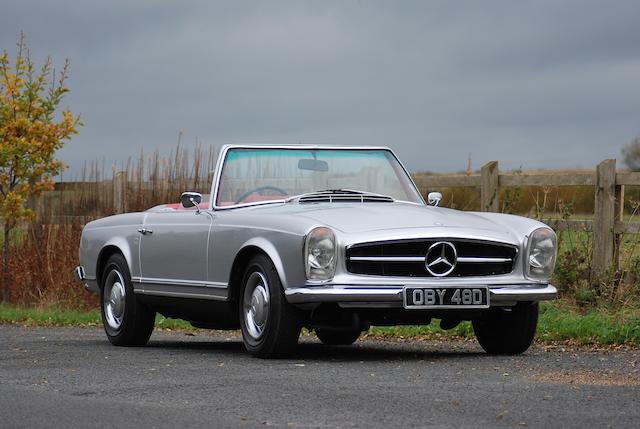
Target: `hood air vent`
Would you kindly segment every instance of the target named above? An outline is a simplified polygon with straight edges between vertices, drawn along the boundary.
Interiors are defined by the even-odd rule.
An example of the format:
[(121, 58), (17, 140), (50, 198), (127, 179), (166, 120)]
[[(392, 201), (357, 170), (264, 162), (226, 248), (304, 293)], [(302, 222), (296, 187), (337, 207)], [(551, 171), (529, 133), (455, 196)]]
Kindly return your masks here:
[(325, 203), (390, 203), (394, 202), (394, 199), (388, 196), (350, 191), (346, 192), (341, 190), (336, 192), (324, 191), (302, 195), (298, 199), (298, 203), (302, 204)]

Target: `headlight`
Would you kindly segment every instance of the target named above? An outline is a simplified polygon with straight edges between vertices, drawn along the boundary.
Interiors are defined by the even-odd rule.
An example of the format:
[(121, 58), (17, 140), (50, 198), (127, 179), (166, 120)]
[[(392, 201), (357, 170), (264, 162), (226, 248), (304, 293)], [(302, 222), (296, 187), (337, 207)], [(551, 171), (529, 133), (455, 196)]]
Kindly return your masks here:
[(526, 265), (525, 270), (526, 277), (536, 280), (548, 280), (551, 276), (553, 272), (556, 260), (557, 242), (556, 235), (551, 229), (543, 227), (533, 231), (528, 240)]
[(334, 277), (336, 266), (336, 244), (335, 237), (331, 229), (324, 227), (318, 227), (309, 232), (306, 238), (304, 251), (306, 275), (309, 280), (328, 280)]

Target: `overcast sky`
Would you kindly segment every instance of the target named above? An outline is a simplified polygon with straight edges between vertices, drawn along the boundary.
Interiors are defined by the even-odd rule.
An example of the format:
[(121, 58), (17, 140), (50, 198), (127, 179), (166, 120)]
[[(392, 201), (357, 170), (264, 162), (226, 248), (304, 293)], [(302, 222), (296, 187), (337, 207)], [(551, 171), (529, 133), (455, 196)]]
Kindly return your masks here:
[(166, 153), (175, 146), (179, 129), (186, 130), (182, 141), (193, 146), (197, 138), (206, 144), (245, 143), (296, 143), (389, 145), (411, 170), (455, 171), (465, 169), (469, 153), (475, 169), (488, 160), (499, 160), (502, 168), (533, 168), (592, 167), (604, 158), (620, 157), (621, 147), (640, 134), (640, 4), (637, 0), (595, 1), (348, 1), (172, 1), (9, 1), (4, 2), (0, 14), (0, 47), (12, 52), (21, 30), (26, 34), (34, 59), (39, 62), (49, 53), (60, 66), (65, 57), (71, 60), (70, 94), (65, 103), (81, 114), (85, 125), (59, 155), (76, 172), (84, 160), (104, 158), (109, 163), (158, 148)]

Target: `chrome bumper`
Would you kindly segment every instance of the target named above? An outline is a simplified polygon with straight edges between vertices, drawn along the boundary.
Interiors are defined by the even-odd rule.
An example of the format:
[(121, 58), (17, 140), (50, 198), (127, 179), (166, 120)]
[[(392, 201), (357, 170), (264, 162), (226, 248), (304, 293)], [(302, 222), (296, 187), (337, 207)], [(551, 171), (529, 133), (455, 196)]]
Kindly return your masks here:
[(76, 276), (84, 285), (85, 289), (90, 292), (99, 294), (100, 290), (96, 278), (93, 276), (86, 276), (85, 270), (83, 266), (77, 266), (74, 271)]
[[(284, 291), (288, 302), (294, 304), (314, 304), (327, 302), (340, 303), (350, 306), (367, 307), (367, 306), (402, 307), (403, 303), (403, 286), (385, 286), (369, 287), (345, 285), (324, 285), (322, 286), (312, 286), (288, 288)], [(520, 284), (522, 285), (496, 286), (489, 285), (490, 297), (490, 305), (511, 305), (521, 301), (533, 301), (552, 300), (556, 298), (557, 290), (554, 286), (547, 284)]]
[(85, 279), (85, 271), (83, 266), (77, 266), (74, 271), (75, 271), (76, 276), (80, 281), (84, 281)]

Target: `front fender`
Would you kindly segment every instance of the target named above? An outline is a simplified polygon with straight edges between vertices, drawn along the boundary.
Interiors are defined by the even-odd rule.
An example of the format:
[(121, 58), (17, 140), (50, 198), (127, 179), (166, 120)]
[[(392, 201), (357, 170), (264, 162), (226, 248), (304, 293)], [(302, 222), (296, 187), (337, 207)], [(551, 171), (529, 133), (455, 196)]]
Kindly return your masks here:
[[(133, 264), (134, 257), (132, 248), (128, 241), (122, 237), (113, 237), (106, 241), (101, 250), (97, 262), (98, 266), (104, 255), (104, 252), (114, 248), (118, 249), (123, 255), (127, 263), (130, 272), (132, 277), (139, 277), (139, 270), (134, 267)], [(98, 274), (98, 267), (96, 267), (96, 274)]]
[(273, 243), (263, 237), (255, 237), (248, 240), (241, 246), (240, 251), (241, 252), (247, 248), (252, 247), (258, 248), (266, 254), (272, 261), (277, 271), (284, 289), (288, 288), (288, 280), (282, 257), (276, 248)]

